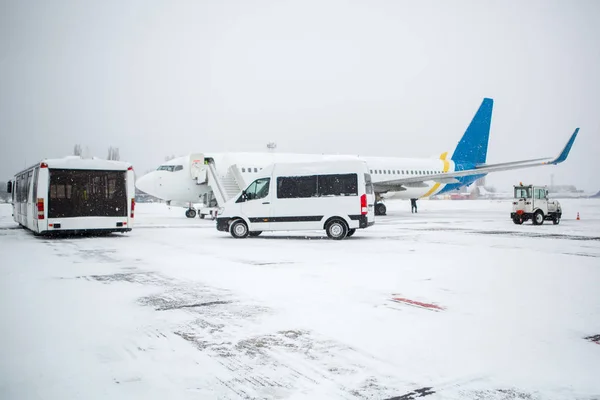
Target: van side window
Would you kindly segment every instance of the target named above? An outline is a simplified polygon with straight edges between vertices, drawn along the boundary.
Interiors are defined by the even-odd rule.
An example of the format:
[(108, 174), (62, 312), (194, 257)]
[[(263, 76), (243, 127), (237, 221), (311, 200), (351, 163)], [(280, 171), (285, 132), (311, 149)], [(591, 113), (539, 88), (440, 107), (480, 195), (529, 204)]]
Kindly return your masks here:
[[(357, 174), (338, 174), (336, 175), (319, 175), (317, 178), (318, 186), (317, 190), (318, 192), (318, 196), (354, 196), (358, 195), (358, 183)], [(370, 181), (370, 175), (364, 174), (369, 177)]]
[(302, 176), (300, 177), (277, 177), (277, 198), (309, 198), (317, 195), (317, 176)]
[(246, 190), (246, 196), (247, 200), (251, 200), (260, 199), (267, 197), (269, 193), (270, 178), (260, 178), (251, 183)]

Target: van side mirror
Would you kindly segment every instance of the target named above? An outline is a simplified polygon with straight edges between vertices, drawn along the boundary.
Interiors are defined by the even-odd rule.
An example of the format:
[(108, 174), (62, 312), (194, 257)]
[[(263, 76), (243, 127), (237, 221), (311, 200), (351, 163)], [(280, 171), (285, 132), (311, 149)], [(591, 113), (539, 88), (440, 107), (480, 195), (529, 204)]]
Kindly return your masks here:
[(7, 193), (12, 193), (12, 181), (8, 181), (7, 184), (7, 189), (6, 187)]
[(237, 203), (245, 202), (247, 199), (247, 195), (245, 190), (244, 189), (236, 202)]

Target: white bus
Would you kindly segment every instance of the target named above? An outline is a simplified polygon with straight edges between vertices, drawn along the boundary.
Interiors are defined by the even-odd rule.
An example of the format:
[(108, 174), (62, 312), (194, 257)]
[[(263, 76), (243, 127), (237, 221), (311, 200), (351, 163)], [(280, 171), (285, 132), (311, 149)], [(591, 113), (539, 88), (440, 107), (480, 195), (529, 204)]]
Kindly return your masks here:
[(363, 160), (341, 160), (304, 163), (286, 163), (274, 164), (257, 173), (257, 178), (242, 192), (228, 201), (218, 212), (217, 223), (217, 230), (228, 232), (235, 238), (244, 238), (248, 236), (257, 236), (264, 231), (324, 230), (331, 239), (339, 240), (352, 235), (359, 229), (364, 229), (374, 224), (374, 207), (375, 197), (368, 166)]
[(65, 233), (95, 233), (126, 232), (131, 231), (134, 217), (135, 201), (134, 173), (131, 165), (123, 162), (95, 159), (83, 159), (77, 155), (60, 159), (47, 159), (16, 174), (7, 187), (8, 192), (12, 193), (13, 215), (15, 222), (37, 234)]

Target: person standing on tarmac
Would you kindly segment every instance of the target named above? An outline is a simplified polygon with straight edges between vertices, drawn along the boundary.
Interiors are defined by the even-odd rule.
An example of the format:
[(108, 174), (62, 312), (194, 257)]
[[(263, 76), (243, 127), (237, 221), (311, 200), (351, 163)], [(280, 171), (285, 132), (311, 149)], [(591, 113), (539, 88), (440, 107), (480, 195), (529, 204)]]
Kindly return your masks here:
[(411, 212), (413, 213), (417, 213), (417, 200), (416, 198), (412, 198), (411, 201)]

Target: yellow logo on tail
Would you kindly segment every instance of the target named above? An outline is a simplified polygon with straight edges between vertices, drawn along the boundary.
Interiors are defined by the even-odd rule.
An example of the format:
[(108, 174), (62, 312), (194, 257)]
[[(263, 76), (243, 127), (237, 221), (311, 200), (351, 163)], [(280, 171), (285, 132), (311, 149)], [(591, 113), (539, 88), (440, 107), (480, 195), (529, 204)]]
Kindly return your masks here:
[[(445, 152), (440, 155), (440, 160), (444, 161), (443, 162), (443, 173), (447, 173), (450, 167), (450, 162), (446, 159), (449, 152)], [(441, 183), (435, 183), (431, 189), (420, 198), (424, 198), (430, 196), (438, 190), (441, 185)]]

